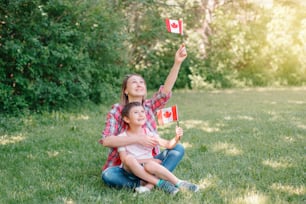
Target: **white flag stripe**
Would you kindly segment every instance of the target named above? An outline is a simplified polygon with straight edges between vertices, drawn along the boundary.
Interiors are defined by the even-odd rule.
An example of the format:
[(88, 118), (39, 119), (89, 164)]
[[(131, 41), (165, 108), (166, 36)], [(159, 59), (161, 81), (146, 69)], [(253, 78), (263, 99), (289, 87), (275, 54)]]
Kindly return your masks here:
[(166, 19), (166, 24), (168, 32), (179, 34), (183, 35), (183, 21), (181, 20)]
[(174, 33), (178, 33), (179, 35), (180, 31), (180, 28), (178, 20), (170, 20), (172, 19), (169, 20), (171, 32)]

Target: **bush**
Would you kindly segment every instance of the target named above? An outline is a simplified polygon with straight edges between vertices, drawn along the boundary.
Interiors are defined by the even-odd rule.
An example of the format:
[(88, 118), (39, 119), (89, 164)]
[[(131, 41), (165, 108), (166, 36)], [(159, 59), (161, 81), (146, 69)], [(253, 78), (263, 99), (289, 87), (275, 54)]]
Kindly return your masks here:
[(116, 16), (110, 11), (100, 12), (104, 5), (93, 1), (78, 2), (72, 1), (64, 1), (14, 0), (6, 1), (2, 0), (1, 5), (0, 15), (3, 16), (0, 33), (0, 55), (4, 57), (0, 61), (0, 66), (4, 68), (0, 74), (1, 83), (0, 112), (17, 112), (25, 109), (36, 110), (54, 110), (80, 104), (88, 100), (99, 102), (111, 99), (112, 95), (100, 94), (113, 88), (105, 89), (104, 84), (116, 84), (112, 76), (121, 74), (121, 69), (117, 68), (111, 71), (110, 65), (121, 67), (122, 59), (114, 49), (120, 50), (122, 38), (117, 29), (119, 24), (116, 20)]

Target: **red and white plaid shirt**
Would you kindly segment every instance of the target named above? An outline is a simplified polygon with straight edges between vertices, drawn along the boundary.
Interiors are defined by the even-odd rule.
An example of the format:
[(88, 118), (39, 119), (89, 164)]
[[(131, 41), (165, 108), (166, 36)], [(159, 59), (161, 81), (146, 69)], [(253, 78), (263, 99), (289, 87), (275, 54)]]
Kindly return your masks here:
[[(162, 93), (163, 87), (162, 85), (158, 91), (150, 99), (146, 99), (143, 104), (146, 114), (147, 120), (144, 126), (152, 132), (157, 133), (157, 127), (155, 117), (157, 110), (162, 109), (169, 100), (171, 96), (171, 92), (167, 95)], [(127, 125), (123, 120), (121, 116), (122, 108), (123, 110), (123, 105), (119, 104), (114, 104), (109, 112), (108, 112), (105, 124), (105, 127), (102, 133), (102, 138), (100, 141), (101, 144), (103, 144), (103, 139), (109, 136), (117, 136), (121, 133), (127, 130)], [(121, 165), (121, 161), (118, 153), (117, 148), (110, 148), (109, 154), (107, 160), (102, 169), (104, 170), (109, 167)], [(152, 155), (154, 156), (160, 152), (159, 146), (153, 149)]]

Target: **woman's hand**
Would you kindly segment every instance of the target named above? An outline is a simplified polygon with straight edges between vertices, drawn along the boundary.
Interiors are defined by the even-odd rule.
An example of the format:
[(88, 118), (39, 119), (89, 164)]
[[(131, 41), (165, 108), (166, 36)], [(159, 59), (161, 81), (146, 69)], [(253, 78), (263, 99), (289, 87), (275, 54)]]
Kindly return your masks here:
[(180, 63), (180, 64), (186, 59), (187, 55), (187, 51), (185, 45), (186, 44), (182, 44), (178, 50), (177, 51), (175, 55), (175, 63)]
[(158, 139), (154, 137), (145, 135), (146, 136), (143, 136), (139, 137), (138, 143), (141, 145), (148, 147), (156, 147), (154, 146), (158, 145)]

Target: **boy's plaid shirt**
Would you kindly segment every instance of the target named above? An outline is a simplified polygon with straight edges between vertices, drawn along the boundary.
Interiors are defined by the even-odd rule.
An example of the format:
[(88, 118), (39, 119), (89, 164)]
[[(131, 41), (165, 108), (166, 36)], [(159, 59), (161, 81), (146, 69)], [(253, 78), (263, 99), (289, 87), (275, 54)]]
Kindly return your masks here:
[[(155, 117), (157, 110), (163, 108), (170, 98), (171, 96), (171, 92), (167, 95), (162, 93), (163, 87), (162, 85), (157, 93), (153, 95), (151, 99), (146, 99), (143, 104), (145, 109), (147, 120), (145, 126), (152, 132), (157, 133), (157, 127)], [(102, 133), (102, 138), (99, 142), (103, 145), (103, 139), (109, 136), (116, 136), (118, 135), (127, 129), (127, 126), (122, 119), (121, 114), (122, 108), (123, 110), (123, 105), (118, 104), (114, 104), (109, 112), (108, 111), (107, 118), (105, 123), (105, 127)], [(117, 149), (118, 148), (110, 148), (107, 160), (105, 164), (102, 169), (103, 170), (109, 167), (116, 166), (120, 166), (121, 162)], [(160, 152), (159, 147), (157, 147), (152, 151), (153, 157)]]

